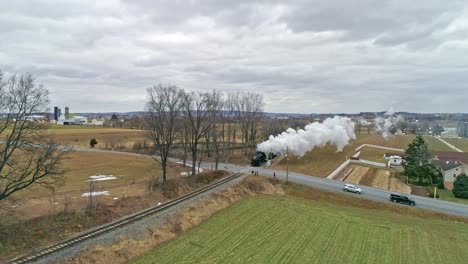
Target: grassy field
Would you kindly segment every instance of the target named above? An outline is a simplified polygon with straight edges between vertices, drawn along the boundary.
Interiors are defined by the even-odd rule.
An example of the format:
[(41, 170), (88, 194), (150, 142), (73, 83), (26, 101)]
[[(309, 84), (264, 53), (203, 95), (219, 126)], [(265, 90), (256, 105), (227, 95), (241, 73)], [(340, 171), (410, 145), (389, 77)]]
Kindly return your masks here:
[(454, 202), (466, 204), (468, 205), (468, 199), (465, 199), (457, 198), (453, 195), (452, 191), (446, 190), (437, 189), (437, 193), (438, 193), (440, 198), (438, 199)]
[(464, 138), (444, 138), (444, 140), (458, 148), (466, 152), (468, 152), (468, 139)]
[(384, 163), (388, 163), (388, 159), (387, 161), (384, 157), (385, 152), (386, 153), (391, 152), (391, 151), (373, 148), (367, 147), (366, 147), (361, 150), (361, 153), (359, 157), (361, 159), (367, 160)]
[(89, 147), (89, 143), (92, 138), (96, 138), (98, 142), (95, 148), (111, 148), (112, 145), (117, 146), (119, 145), (124, 147), (131, 148), (136, 142), (145, 140), (145, 136), (144, 131), (131, 129), (109, 128), (85, 126), (62, 126), (54, 125), (48, 130), (48, 134), (56, 141), (64, 145), (67, 145), (83, 147)]
[(368, 263), (465, 263), (468, 258), (468, 224), (434, 219), (428, 219), (384, 211), (323, 203), (287, 196), (280, 197), (262, 196), (242, 201), (216, 214), (203, 223), (153, 251), (131, 262), (135, 264), (158, 263)]
[[(428, 143), (429, 147), (432, 151), (455, 151), (437, 139), (433, 137), (429, 136), (423, 136), (424, 140)], [(406, 146), (417, 136), (409, 135), (408, 136), (404, 136), (404, 148), (406, 148)]]

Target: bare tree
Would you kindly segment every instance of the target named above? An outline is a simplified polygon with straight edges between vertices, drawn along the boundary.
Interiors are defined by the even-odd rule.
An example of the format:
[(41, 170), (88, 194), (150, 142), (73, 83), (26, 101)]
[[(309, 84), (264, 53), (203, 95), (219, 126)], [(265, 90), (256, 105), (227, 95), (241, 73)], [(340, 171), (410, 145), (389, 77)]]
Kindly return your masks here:
[(146, 109), (147, 115), (146, 119), (149, 137), (153, 142), (158, 153), (162, 169), (163, 189), (166, 184), (168, 160), (170, 154), (173, 147), (174, 140), (176, 139), (176, 128), (177, 120), (180, 115), (181, 105), (182, 107), (183, 91), (175, 86), (170, 85), (166, 86), (160, 85), (147, 89), (148, 95), (148, 101), (146, 105)]
[(210, 113), (211, 101), (209, 93), (195, 92), (186, 93), (184, 97), (184, 112), (185, 122), (187, 122), (187, 127), (188, 131), (187, 135), (188, 141), (188, 145), (190, 149), (192, 158), (192, 175), (196, 175), (196, 169), (198, 154), (199, 146), (206, 134), (210, 129), (212, 127), (212, 123), (210, 119)]
[(0, 115), (0, 140), (0, 200), (5, 199), (14, 193), (29, 187), (34, 184), (47, 185), (54, 184), (62, 180), (63, 172), (60, 167), (62, 159), (66, 151), (59, 148), (48, 139), (45, 134), (47, 125), (32, 121), (32, 115), (40, 113), (46, 113), (48, 105), (48, 90), (41, 85), (37, 85), (32, 75), (28, 73), (20, 76), (14, 75), (6, 80), (0, 71)]
[(250, 145), (255, 145), (259, 124), (262, 118), (263, 114), (263, 108), (264, 104), (262, 95), (260, 94), (250, 92), (244, 93), (237, 92), (235, 95), (231, 95), (231, 99), (235, 107), (235, 112), (236, 116), (241, 128), (242, 138), (242, 143)]
[[(211, 145), (210, 150), (214, 153), (215, 167), (216, 171), (218, 168), (220, 152), (220, 145), (222, 141), (219, 134), (221, 129), (221, 133), (224, 133), (223, 112), (223, 106), (224, 102), (221, 93), (215, 90), (207, 94), (209, 102), (208, 112), (211, 124), (210, 128), (206, 134), (208, 138), (212, 138), (210, 139)], [(209, 144), (208, 140), (206, 143)]]

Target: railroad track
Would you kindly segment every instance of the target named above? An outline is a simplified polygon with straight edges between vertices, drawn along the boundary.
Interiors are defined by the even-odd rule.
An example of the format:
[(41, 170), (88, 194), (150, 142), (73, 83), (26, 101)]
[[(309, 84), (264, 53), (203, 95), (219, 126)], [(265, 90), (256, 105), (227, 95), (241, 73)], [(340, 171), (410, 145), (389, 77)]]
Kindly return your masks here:
[(98, 227), (82, 233), (78, 235), (55, 244), (35, 251), (33, 251), (28, 254), (17, 257), (7, 262), (10, 264), (21, 264), (36, 261), (46, 256), (73, 246), (101, 235), (108, 232), (135, 222), (145, 217), (168, 209), (172, 207), (215, 188), (240, 177), (244, 172), (240, 172), (227, 177), (207, 186), (202, 187), (185, 195), (161, 204), (122, 218), (107, 224)]

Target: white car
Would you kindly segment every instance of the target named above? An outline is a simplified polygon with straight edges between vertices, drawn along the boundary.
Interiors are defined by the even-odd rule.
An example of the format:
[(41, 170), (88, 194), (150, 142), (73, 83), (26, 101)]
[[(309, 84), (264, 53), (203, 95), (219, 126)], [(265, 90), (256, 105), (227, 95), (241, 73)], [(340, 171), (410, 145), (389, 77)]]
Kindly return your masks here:
[(361, 188), (355, 186), (351, 184), (345, 184), (343, 190), (347, 192), (351, 192), (359, 194), (361, 194), (362, 191)]

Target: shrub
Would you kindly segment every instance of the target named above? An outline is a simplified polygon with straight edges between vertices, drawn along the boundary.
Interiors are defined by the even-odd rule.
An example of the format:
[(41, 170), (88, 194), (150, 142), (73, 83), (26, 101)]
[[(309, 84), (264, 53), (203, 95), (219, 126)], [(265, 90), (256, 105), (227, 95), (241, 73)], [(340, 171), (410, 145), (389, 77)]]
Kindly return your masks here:
[(468, 198), (468, 176), (464, 174), (460, 174), (455, 180), (453, 185), (453, 189), (452, 191), (455, 197), (460, 198)]
[(94, 148), (97, 143), (98, 145), (98, 141), (94, 138), (93, 137), (90, 141), (90, 147), (93, 148)]
[[(434, 188), (434, 186), (431, 186), (427, 187), (427, 195), (432, 198), (434, 197), (435, 186)], [(439, 194), (437, 191), (436, 196), (436, 198), (439, 198)]]

